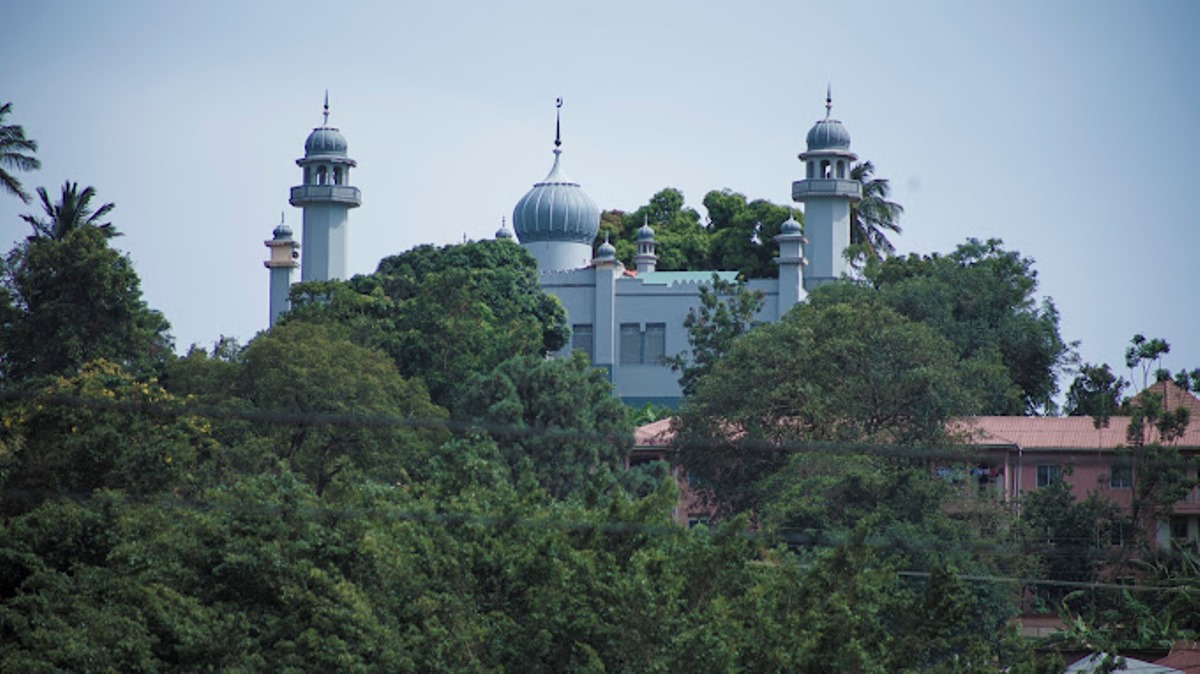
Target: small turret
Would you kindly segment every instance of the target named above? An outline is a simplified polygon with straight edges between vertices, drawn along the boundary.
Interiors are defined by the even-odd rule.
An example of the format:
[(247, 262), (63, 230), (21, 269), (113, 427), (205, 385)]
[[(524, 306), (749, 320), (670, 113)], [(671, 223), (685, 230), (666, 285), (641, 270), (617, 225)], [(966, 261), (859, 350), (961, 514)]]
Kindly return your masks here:
[(636, 238), (637, 252), (634, 259), (636, 271), (640, 274), (655, 272), (657, 263), (655, 233), (653, 229), (648, 224), (648, 217), (637, 233)]
[(263, 265), (270, 270), (269, 325), (274, 325), (279, 316), (289, 309), (289, 290), (293, 280), (294, 271), (299, 265), (298, 261), (300, 244), (293, 240), (292, 230), (284, 223), (284, 214), (281, 213), (280, 223), (273, 231), (273, 238), (263, 242), (269, 248), (269, 258)]

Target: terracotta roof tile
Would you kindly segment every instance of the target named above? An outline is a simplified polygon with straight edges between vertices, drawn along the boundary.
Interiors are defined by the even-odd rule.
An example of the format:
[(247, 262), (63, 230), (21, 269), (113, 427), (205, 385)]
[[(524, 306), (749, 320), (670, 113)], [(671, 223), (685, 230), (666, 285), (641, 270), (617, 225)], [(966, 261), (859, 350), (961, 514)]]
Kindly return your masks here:
[(666, 418), (635, 428), (635, 447), (658, 447), (670, 445), (674, 435), (671, 429), (671, 418)]
[[(981, 416), (956, 419), (952, 424), (952, 429), (969, 433), (968, 444), (979, 446), (1019, 446), (1032, 449), (1109, 449), (1126, 444), (1126, 431), (1130, 417), (1112, 417), (1107, 427), (1096, 429), (1092, 417), (1034, 417), (1012, 416)], [(1183, 436), (1174, 445), (1181, 447), (1200, 447), (1200, 399), (1171, 382), (1160, 382), (1146, 390), (1160, 393), (1164, 390), (1169, 410), (1183, 405), (1191, 411), (1191, 419)], [(635, 445), (641, 447), (659, 447), (669, 445), (674, 438), (669, 418), (636, 428)]]

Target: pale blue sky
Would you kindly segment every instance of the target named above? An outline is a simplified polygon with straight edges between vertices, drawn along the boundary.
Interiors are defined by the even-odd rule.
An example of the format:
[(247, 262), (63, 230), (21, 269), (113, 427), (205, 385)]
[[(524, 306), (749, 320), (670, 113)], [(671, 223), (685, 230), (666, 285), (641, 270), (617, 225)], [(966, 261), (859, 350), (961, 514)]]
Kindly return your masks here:
[[(350, 269), (370, 273), (380, 257), (421, 244), (490, 237), (524, 192), (550, 168), (554, 97), (564, 96), (564, 166), (603, 208), (635, 209), (663, 186), (679, 187), (694, 207), (709, 189), (730, 188), (751, 197), (787, 202), (806, 131), (822, 114), (825, 85), (833, 82), (835, 116), (844, 121), (859, 156), (873, 161), (906, 210), (900, 251), (946, 252), (968, 237), (995, 237), (1037, 261), (1042, 293), (1056, 300), (1065, 338), (1080, 341), (1083, 359), (1120, 365), (1127, 342), (1136, 331), (1171, 342), (1170, 368), (1200, 367), (1200, 224), (1188, 203), (1200, 178), (1195, 159), (1200, 149), (1199, 3), (1184, 0), (1143, 2), (627, 2), (257, 3), (63, 2), (50, 0), (8, 7), (0, 48), (0, 99), (15, 104), (11, 118), (40, 142), (44, 169), (23, 179), (56, 192), (65, 178), (96, 186), (102, 200), (117, 203), (112, 219), (125, 235), (116, 244), (134, 258), (149, 303), (167, 314), (180, 349), (226, 334), (247, 341), (267, 319), (266, 240), (282, 212), (298, 232), (301, 213), (286, 204), (307, 133), (319, 123), (322, 91), (331, 90), (332, 122), (347, 136), (364, 205), (350, 214)], [(0, 196), (0, 243), (6, 250), (27, 233), (19, 200)]]

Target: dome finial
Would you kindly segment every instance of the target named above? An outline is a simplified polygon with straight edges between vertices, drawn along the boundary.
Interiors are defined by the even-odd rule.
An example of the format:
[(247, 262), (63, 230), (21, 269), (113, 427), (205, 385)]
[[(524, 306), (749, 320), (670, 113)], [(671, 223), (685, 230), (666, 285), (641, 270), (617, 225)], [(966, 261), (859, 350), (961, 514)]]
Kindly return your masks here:
[(561, 146), (561, 108), (563, 104), (563, 100), (561, 96), (556, 99), (556, 136), (554, 145), (557, 148)]
[(827, 84), (826, 109), (826, 119), (829, 119), (831, 115), (832, 100), (831, 97), (831, 84)]
[(328, 89), (326, 89), (324, 97), (323, 118), (323, 126), (328, 126), (329, 108), (329, 102)]

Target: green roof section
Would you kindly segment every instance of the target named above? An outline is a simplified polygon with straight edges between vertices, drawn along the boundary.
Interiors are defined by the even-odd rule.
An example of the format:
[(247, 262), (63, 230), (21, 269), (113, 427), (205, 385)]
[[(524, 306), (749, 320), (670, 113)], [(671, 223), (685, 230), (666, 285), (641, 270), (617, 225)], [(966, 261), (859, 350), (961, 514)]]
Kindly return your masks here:
[(663, 285), (670, 285), (676, 283), (704, 283), (711, 282), (714, 274), (724, 281), (733, 282), (737, 279), (737, 271), (655, 271), (638, 274), (637, 278), (648, 284)]

